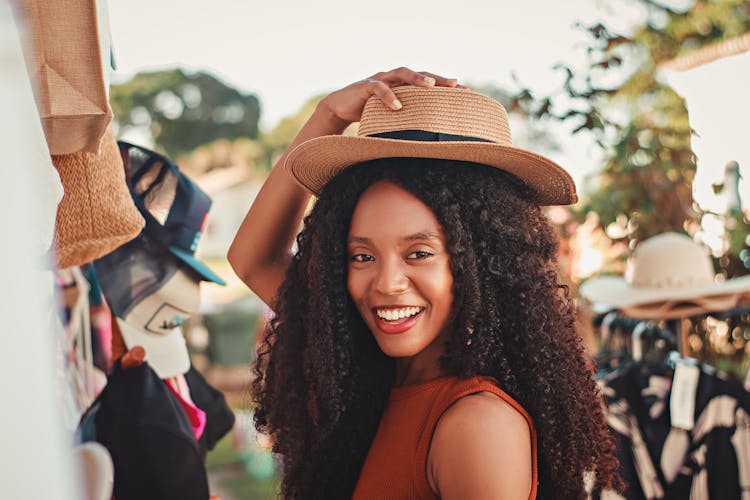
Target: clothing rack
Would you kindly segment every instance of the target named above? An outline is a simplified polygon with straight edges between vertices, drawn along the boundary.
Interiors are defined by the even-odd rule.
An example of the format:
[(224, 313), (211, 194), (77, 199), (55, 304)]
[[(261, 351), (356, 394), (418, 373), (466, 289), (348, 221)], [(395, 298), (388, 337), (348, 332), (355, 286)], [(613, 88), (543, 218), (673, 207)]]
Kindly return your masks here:
[[(596, 361), (599, 368), (598, 376), (602, 377), (633, 361), (637, 362), (644, 360), (651, 362), (668, 359), (668, 354), (679, 350), (678, 340), (674, 330), (667, 328), (660, 322), (630, 318), (615, 311), (594, 319), (594, 324), (600, 326), (600, 349)], [(660, 354), (654, 356), (654, 351)]]
[[(725, 311), (705, 313), (688, 317), (659, 320), (638, 320), (614, 311), (595, 319), (593, 323), (601, 328), (602, 351), (618, 345), (618, 336), (630, 341), (632, 349), (628, 360), (599, 375), (599, 382), (605, 401), (605, 414), (610, 430), (617, 438), (617, 454), (623, 479), (628, 483), (628, 488), (620, 498), (687, 498), (696, 495), (702, 498), (738, 498), (750, 491), (750, 442), (745, 438), (750, 412), (750, 394), (742, 389), (742, 382), (719, 373), (710, 366), (689, 357), (707, 353), (694, 345), (695, 353), (691, 352), (689, 336), (709, 324), (697, 325), (708, 316), (721, 320), (738, 317), (742, 324), (747, 323), (750, 306), (743, 305)], [(660, 362), (649, 356), (641, 342), (647, 338), (659, 340), (671, 338), (674, 347)], [(658, 355), (665, 352), (654, 343), (650, 345)], [(601, 500), (607, 496), (594, 494), (592, 498)]]
[(750, 304), (744, 304), (725, 311), (708, 312), (700, 315), (693, 316), (692, 318), (710, 316), (714, 317), (718, 319), (726, 319), (743, 315), (744, 314), (750, 314)]
[(724, 311), (706, 311), (702, 313), (685, 317), (660, 320), (650, 320), (638, 319), (626, 316), (617, 311), (611, 311), (593, 319), (593, 326), (601, 328), (601, 345), (607, 345), (612, 328), (633, 332), (639, 324), (648, 323), (657, 324), (663, 322), (664, 326), (661, 330), (670, 334), (674, 340), (675, 348), (683, 358), (690, 357), (691, 353), (689, 341), (690, 331), (693, 323), (709, 316), (719, 320), (724, 320), (750, 314), (750, 304), (743, 304)]

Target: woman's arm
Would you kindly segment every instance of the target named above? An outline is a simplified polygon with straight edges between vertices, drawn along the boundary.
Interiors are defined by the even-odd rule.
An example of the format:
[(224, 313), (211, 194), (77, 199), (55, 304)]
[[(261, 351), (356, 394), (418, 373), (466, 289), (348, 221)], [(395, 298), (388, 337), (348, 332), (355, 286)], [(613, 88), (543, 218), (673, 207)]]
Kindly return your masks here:
[(445, 412), (438, 422), (430, 447), (427, 460), (427, 478), (435, 493), (445, 500), (459, 499), (463, 500), (482, 499), (515, 500), (528, 500), (532, 487), (532, 441), (529, 426), (523, 416), (509, 404), (492, 393), (478, 393), (459, 400)]
[(416, 72), (406, 68), (399, 68), (394, 70), (377, 74), (332, 93), (322, 100), (289, 147), (276, 163), (242, 223), (228, 252), (228, 259), (236, 274), (267, 304), (273, 309), (279, 288), (291, 259), (291, 248), (310, 198), (310, 193), (294, 181), (284, 170), (284, 163), (289, 152), (304, 141), (324, 135), (341, 134), (348, 125), (359, 120), (366, 101), (374, 94), (395, 111), (401, 107), (390, 87), (406, 84), (425, 86), (441, 85), (455, 87), (458, 82), (425, 72)]

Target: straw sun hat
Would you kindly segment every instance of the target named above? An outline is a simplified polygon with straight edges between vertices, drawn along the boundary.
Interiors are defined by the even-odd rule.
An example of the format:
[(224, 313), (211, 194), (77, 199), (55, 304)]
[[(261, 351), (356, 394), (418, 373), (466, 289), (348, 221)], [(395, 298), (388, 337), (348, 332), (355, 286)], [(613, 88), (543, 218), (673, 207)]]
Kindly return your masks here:
[(718, 282), (714, 278), (714, 270), (707, 249), (687, 236), (675, 233), (664, 233), (645, 240), (636, 249), (628, 262), (625, 277), (603, 276), (589, 280), (580, 287), (580, 294), (594, 303), (630, 312), (633, 317), (676, 317), (680, 312), (684, 316), (701, 310), (718, 311), (732, 308), (743, 294), (750, 292), (750, 275)]
[(331, 135), (308, 140), (292, 150), (285, 163), (287, 171), (303, 186), (318, 195), (327, 182), (349, 166), (369, 160), (396, 157), (450, 159), (484, 164), (509, 172), (523, 181), (537, 193), (537, 202), (541, 205), (569, 205), (577, 202), (575, 185), (570, 175), (556, 163), (540, 155), (513, 146), (506, 112), (503, 106), (491, 98), (465, 89), (437, 87), (400, 86), (392, 90), (404, 106), (398, 111), (390, 109), (377, 97), (371, 97), (364, 107), (357, 136)]

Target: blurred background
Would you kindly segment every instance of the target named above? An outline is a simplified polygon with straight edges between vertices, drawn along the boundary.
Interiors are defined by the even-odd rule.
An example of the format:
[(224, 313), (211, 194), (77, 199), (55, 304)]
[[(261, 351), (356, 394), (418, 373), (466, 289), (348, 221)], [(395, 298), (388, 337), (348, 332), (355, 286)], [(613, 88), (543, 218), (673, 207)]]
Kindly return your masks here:
[[(560, 235), (560, 279), (574, 291), (593, 276), (622, 275), (634, 248), (644, 239), (666, 232), (679, 232), (709, 247), (717, 282), (750, 274), (750, 158), (746, 123), (750, 110), (746, 81), (750, 81), (750, 0), (553, 0), (448, 2), (441, 0), (425, 3), (384, 0), (375, 4), (339, 0), (262, 2), (212, 0), (108, 2), (115, 70), (109, 91), (117, 137), (167, 154), (214, 201), (197, 254), (228, 283), (226, 287), (203, 284), (200, 311), (182, 326), (194, 366), (225, 395), (236, 416), (236, 426), (207, 457), (212, 491), (223, 499), (277, 497), (278, 468), (267, 438), (253, 431), (250, 385), (255, 347), (270, 312), (232, 273), (225, 256), (235, 233), (269, 171), (324, 94), (380, 71), (405, 66), (451, 77), (502, 102), (509, 112), (514, 143), (552, 158), (573, 174), (581, 200), (576, 206), (548, 208), (548, 214)], [(28, 442), (52, 442), (44, 415), (60, 419), (42, 369), (64, 371), (53, 363), (40, 363), (37, 357), (51, 349), (47, 337), (30, 335), (21, 342), (9, 342), (4, 389), (10, 400), (34, 400), (33, 420), (25, 434), (6, 423), (12, 451), (1, 469), (14, 476), (19, 463), (33, 480), (46, 463), (67, 488), (73, 474), (55, 468), (68, 462), (53, 454), (37, 457)], [(750, 369), (750, 308), (732, 318), (704, 315), (686, 324), (684, 352), (741, 381)], [(7, 202), (3, 227), (21, 243), (1, 246), (10, 277), (3, 293), (1, 317), (32, 332), (44, 332), (40, 319), (13, 306), (27, 300), (32, 280), (15, 264), (32, 253), (23, 249), (28, 223), (10, 212), (30, 215), (39, 199), (26, 200), (22, 176), (13, 171), (0, 184), (0, 199)], [(13, 134), (29, 124), (10, 118), (18, 97), (9, 62), (0, 76), (6, 113), (1, 149), (13, 160), (4, 165), (29, 165)], [(597, 356), (603, 311), (581, 300), (580, 332), (591, 357)], [(27, 406), (6, 409), (11, 422), (25, 422)], [(18, 41), (1, 30), (3, 55)], [(2, 4), (1, 21), (9, 23), (11, 2)], [(19, 377), (17, 372), (38, 365), (35, 377)]]
[[(286, 1), (273, 3), (232, 0), (165, 2), (134, 0), (109, 4), (116, 66), (110, 93), (116, 136), (167, 154), (214, 200), (198, 254), (229, 283), (225, 288), (204, 284), (201, 312), (184, 327), (195, 365), (211, 383), (224, 392), (239, 418), (236, 428), (208, 457), (213, 491), (224, 498), (273, 498), (276, 490), (276, 468), (268, 443), (253, 432), (249, 386), (254, 343), (268, 313), (261, 302), (235, 277), (224, 258), (232, 238), (267, 173), (325, 93), (375, 73), (402, 65), (451, 77), (502, 102), (510, 112), (514, 144), (543, 153), (567, 168), (576, 180), (582, 200), (576, 206), (551, 208), (549, 214), (561, 237), (560, 266), (571, 287), (601, 273), (622, 274), (627, 257), (639, 241), (666, 231), (685, 233), (710, 247), (718, 280), (747, 274), (750, 263), (748, 206), (750, 155), (746, 143), (747, 96), (750, 2), (741, 0), (618, 0), (423, 2)], [(750, 328), (742, 321), (729, 325), (717, 320), (699, 323), (690, 347), (714, 365), (740, 377), (747, 372), (750, 355)], [(582, 333), (595, 351), (591, 322), (582, 321)]]

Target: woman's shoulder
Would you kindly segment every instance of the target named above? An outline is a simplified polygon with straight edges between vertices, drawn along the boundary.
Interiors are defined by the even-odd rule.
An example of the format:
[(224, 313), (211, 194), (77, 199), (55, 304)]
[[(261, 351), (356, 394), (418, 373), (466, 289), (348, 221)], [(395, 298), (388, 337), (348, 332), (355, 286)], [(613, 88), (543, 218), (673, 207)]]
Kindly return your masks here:
[(429, 484), (438, 496), (450, 498), (457, 495), (463, 498), (474, 498), (473, 491), (479, 496), (494, 492), (498, 498), (527, 498), (532, 486), (535, 450), (531, 422), (517, 403), (501, 391), (480, 391), (460, 398), (443, 413), (436, 426), (428, 454), (427, 473)]
[[(456, 434), (462, 434), (468, 437), (476, 435), (490, 437), (494, 435), (519, 434), (524, 437), (523, 445), (528, 445), (531, 437), (530, 422), (518, 403), (505, 394), (500, 395), (496, 392), (480, 391), (460, 398), (445, 411), (438, 421), (433, 439), (433, 447), (437, 439), (450, 437)], [(438, 435), (441, 430), (443, 435)]]

